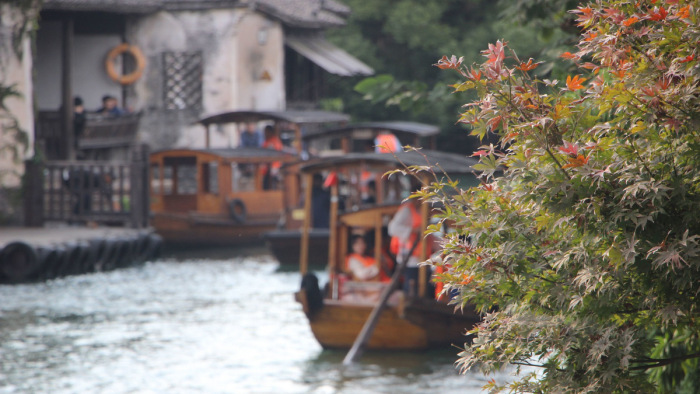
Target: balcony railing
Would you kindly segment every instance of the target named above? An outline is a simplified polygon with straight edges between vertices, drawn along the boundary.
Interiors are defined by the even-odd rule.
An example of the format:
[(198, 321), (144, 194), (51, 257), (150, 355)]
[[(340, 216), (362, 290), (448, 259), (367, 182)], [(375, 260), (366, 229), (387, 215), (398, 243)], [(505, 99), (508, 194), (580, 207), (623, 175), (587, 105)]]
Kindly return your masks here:
[[(114, 148), (121, 148), (133, 146), (136, 142), (136, 137), (140, 114), (129, 114), (117, 117), (104, 117), (97, 114), (88, 114), (82, 137), (78, 139), (77, 144), (78, 149), (85, 151)], [(46, 158), (50, 160), (61, 160), (67, 157), (65, 138), (61, 129), (61, 114), (57, 111), (40, 111), (38, 117), (36, 138), (44, 146)]]

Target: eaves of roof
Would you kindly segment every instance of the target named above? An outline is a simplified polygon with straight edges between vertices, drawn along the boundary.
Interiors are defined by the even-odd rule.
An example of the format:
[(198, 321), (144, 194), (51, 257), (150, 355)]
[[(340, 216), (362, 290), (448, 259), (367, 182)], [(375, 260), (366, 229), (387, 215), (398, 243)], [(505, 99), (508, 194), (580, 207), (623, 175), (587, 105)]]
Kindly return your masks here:
[(158, 11), (162, 6), (163, 0), (44, 0), (42, 4), (42, 10), (59, 11), (69, 11), (86, 12), (91, 11), (108, 12), (130, 14), (145, 14)]
[(220, 8), (249, 7), (278, 20), (287, 27), (307, 29), (317, 29), (342, 26), (346, 24), (345, 20), (350, 13), (350, 9), (345, 5), (334, 0), (44, 0), (41, 10), (85, 12), (93, 11), (129, 14), (144, 14), (156, 12), (163, 9), (174, 11), (184, 10), (193, 11)]

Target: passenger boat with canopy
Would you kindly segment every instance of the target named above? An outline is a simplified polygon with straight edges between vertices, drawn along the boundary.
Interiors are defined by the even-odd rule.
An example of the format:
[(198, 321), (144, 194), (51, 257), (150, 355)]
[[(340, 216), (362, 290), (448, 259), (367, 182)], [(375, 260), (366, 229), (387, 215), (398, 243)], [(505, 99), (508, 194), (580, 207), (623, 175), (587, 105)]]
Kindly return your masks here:
[(349, 118), (346, 114), (320, 111), (232, 111), (203, 118), (200, 122), (208, 132), (216, 125), (224, 125), (233, 123), (264, 122), (273, 126), (287, 146), (281, 150), (254, 147), (183, 149), (172, 149), (155, 152), (150, 155), (150, 200), (151, 224), (167, 243), (189, 244), (194, 246), (217, 245), (228, 245), (263, 241), (262, 234), (278, 227), (280, 218), (289, 202), (285, 202), (283, 190), (287, 188), (289, 197), (299, 193), (299, 185), (295, 178), (281, 179), (271, 176), (270, 168), (299, 160), (302, 147), (301, 143), (302, 131), (312, 132), (347, 122)]
[[(434, 149), (436, 137), (440, 130), (437, 126), (412, 121), (383, 121), (379, 122), (363, 122), (307, 131), (301, 138), (305, 149), (312, 155), (318, 157), (328, 157), (341, 156), (353, 153), (366, 153), (370, 151), (381, 150), (382, 136), (394, 136), (400, 146), (408, 145)], [(290, 187), (285, 190), (286, 194), (285, 200), (287, 204), (280, 222), (280, 227), (264, 234), (268, 248), (280, 263), (284, 266), (292, 267), (297, 265), (301, 238), (300, 230), (304, 217), (303, 199), (299, 191), (307, 187), (299, 176), (299, 168), (306, 163), (302, 161), (284, 166), (283, 171)], [(328, 252), (328, 220), (316, 220), (311, 221), (311, 227), (308, 232), (309, 252), (308, 261), (311, 266), (321, 266), (326, 263)], [(313, 199), (323, 198), (324, 192), (318, 182), (311, 186)]]
[[(472, 165), (477, 161), (460, 155), (431, 151), (412, 152), (390, 154), (356, 153), (339, 157), (319, 159), (305, 164), (301, 167), (301, 174), (309, 184), (317, 173), (335, 181), (329, 183), (331, 190), (329, 252), (327, 257), (329, 281), (324, 287), (319, 286), (317, 276), (309, 270), (309, 231), (313, 213), (311, 190), (307, 189), (301, 249), (299, 258), (302, 286), (296, 297), (308, 319), (313, 335), (324, 348), (350, 349), (372, 312), (380, 301), (380, 295), (390, 284), (381, 280), (358, 280), (350, 277), (348, 259), (352, 237), (362, 234), (372, 252), (368, 261), (373, 261), (378, 271), (386, 270), (391, 253), (386, 246), (389, 242), (388, 229), (410, 187), (409, 177), (394, 175), (387, 177), (382, 176), (387, 170), (416, 165), (431, 167), (437, 177), (444, 177), (443, 171), (464, 188), (478, 184)], [(421, 265), (414, 276), (406, 276), (402, 287), (392, 292), (385, 307), (378, 316), (373, 332), (367, 339), (367, 348), (399, 350), (423, 349), (465, 343), (465, 332), (481, 319), (473, 309), (456, 310), (444, 300), (436, 300), (428, 265)], [(376, 182), (376, 201), (363, 204), (360, 188), (352, 179), (360, 179), (362, 172), (369, 172)], [(419, 237), (419, 244), (415, 243), (409, 255), (416, 255), (422, 262), (429, 258), (429, 238)], [(418, 209), (420, 232), (428, 227), (432, 208), (426, 202)], [(423, 173), (424, 181), (429, 181), (428, 173)]]

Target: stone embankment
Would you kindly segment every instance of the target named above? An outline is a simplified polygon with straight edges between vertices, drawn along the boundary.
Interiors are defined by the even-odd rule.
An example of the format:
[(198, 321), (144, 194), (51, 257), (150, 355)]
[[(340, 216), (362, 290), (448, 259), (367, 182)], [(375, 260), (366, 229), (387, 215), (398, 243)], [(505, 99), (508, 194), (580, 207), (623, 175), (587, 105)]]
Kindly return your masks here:
[(131, 266), (156, 259), (160, 254), (163, 242), (161, 237), (151, 230), (143, 230), (101, 227), (97, 228), (75, 227), (37, 228), (0, 228), (0, 283), (21, 283), (43, 281), (59, 277), (111, 270)]

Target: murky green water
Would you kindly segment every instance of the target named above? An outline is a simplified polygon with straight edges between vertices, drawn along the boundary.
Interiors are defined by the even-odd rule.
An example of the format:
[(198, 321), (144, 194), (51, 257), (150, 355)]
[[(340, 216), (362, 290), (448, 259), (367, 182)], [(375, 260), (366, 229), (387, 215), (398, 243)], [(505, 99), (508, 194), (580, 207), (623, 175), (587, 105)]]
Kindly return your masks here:
[[(137, 268), (65, 278), (40, 284), (0, 286), (0, 393), (385, 393), (476, 393), (487, 380), (483, 375), (457, 375), (454, 364), (456, 350), (416, 353), (367, 353), (356, 365), (342, 367), (343, 352), (323, 351), (312, 336), (304, 315), (292, 295), (299, 285), (299, 273), (280, 271), (272, 257), (256, 252), (247, 256), (231, 257), (231, 253), (215, 253), (204, 259), (191, 256), (177, 259), (167, 258)], [(505, 373), (498, 380), (509, 378)]]

